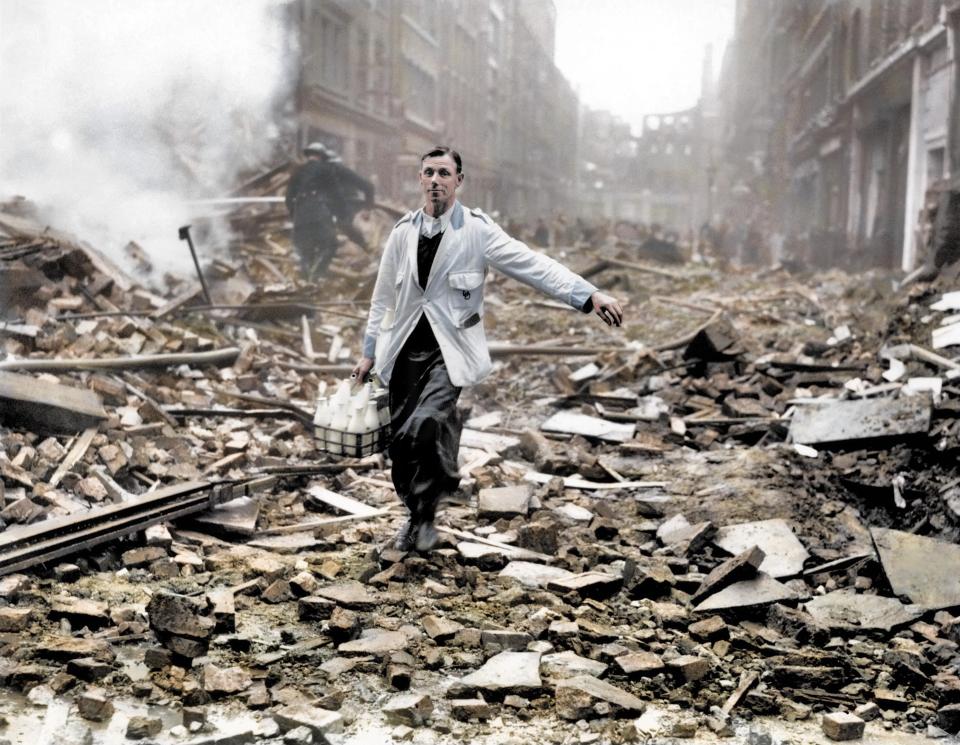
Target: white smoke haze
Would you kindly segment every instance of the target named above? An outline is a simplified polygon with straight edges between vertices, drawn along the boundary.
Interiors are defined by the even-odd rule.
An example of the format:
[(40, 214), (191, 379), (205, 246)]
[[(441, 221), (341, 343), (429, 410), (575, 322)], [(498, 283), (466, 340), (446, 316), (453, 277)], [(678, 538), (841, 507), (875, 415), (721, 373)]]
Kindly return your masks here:
[[(123, 248), (133, 240), (146, 251), (158, 275), (166, 271), (184, 275), (193, 273), (188, 247), (177, 239), (177, 229), (202, 212), (187, 203), (192, 199), (219, 196), (234, 188), (240, 171), (266, 163), (281, 136), (273, 113), (290, 98), (292, 87), (284, 19), (286, 4), (267, 0), (0, 0), (0, 200), (20, 194), (36, 204), (46, 225), (72, 232), (129, 269)], [(219, 248), (212, 238), (197, 249), (211, 251)], [(214, 231), (222, 243), (226, 233)]]

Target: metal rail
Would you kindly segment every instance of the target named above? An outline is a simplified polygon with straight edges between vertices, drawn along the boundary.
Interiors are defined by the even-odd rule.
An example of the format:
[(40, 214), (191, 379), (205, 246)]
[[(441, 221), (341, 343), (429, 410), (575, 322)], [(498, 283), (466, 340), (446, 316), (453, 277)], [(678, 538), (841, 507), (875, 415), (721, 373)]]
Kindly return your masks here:
[(89, 548), (144, 529), (152, 525), (202, 511), (240, 496), (248, 496), (275, 483), (275, 476), (241, 482), (217, 482), (197, 481), (164, 488), (126, 502), (93, 509), (80, 515), (48, 520), (28, 526), (11, 528), (0, 534), (0, 576), (80, 552)]

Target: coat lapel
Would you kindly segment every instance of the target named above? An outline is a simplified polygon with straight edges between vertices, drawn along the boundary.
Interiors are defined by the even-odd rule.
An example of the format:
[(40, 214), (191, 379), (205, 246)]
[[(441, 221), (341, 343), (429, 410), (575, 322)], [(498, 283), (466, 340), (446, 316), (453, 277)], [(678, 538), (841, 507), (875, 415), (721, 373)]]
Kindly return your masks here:
[(418, 213), (411, 221), (409, 234), (406, 238), (406, 260), (409, 266), (407, 276), (413, 279), (411, 284), (419, 290), (418, 265), (418, 244), (420, 232), (420, 221), (421, 217)]

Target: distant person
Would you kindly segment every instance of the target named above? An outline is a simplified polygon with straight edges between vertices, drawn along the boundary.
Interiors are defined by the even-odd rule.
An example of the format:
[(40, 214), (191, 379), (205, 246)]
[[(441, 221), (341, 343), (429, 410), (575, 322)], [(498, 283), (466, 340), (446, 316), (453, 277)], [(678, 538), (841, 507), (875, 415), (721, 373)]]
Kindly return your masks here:
[(338, 230), (363, 249), (368, 249), (366, 238), (354, 223), (355, 216), (360, 210), (373, 206), (374, 196), (374, 187), (372, 183), (344, 165), (340, 157), (335, 152), (329, 162), (337, 168), (337, 176), (341, 191), (341, 198), (334, 202), (335, 215)]
[[(438, 541), (433, 519), (442, 496), (456, 490), (460, 480), (457, 461), (462, 422), (456, 406), (462, 387), (479, 383), (492, 369), (483, 323), (485, 280), (491, 267), (583, 312), (594, 312), (609, 325), (621, 325), (622, 309), (617, 301), (559, 263), (511, 237), (481, 210), (464, 208), (456, 198), (464, 177), (460, 154), (442, 145), (422, 155), (418, 177), (424, 206), (398, 220), (386, 242), (371, 300), (362, 355), (352, 373), (361, 382), (372, 369), (388, 386), (393, 438), (389, 448), (393, 483), (408, 512), (408, 519), (392, 542), (396, 549), (429, 551)], [(388, 325), (380, 328), (389, 313)]]
[(345, 222), (348, 214), (351, 227), (353, 215), (347, 203), (347, 196), (362, 191), (368, 204), (373, 201), (373, 185), (339, 162), (338, 154), (316, 141), (307, 146), (303, 152), (307, 160), (291, 177), (286, 193), (286, 206), (294, 222), (293, 239), (306, 278), (315, 279), (323, 276), (337, 249), (337, 222), (339, 218)]
[(550, 244), (548, 227), (542, 217), (537, 219), (537, 222), (532, 239), (532, 241), (535, 245), (542, 248), (548, 247)]

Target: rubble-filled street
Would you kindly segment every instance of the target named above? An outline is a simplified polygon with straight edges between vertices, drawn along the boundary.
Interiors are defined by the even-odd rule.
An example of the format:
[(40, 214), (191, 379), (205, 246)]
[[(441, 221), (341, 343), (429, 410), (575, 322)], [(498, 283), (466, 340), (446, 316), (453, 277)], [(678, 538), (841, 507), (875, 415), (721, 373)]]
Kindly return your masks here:
[(43, 229), (26, 214), (0, 214), (0, 281), (17, 321), (3, 325), (0, 572), (0, 742), (110, 742), (555, 743), (688, 742), (810, 743), (853, 738), (872, 743), (952, 742), (960, 728), (960, 549), (956, 544), (960, 497), (956, 467), (960, 365), (936, 341), (951, 330), (958, 298), (939, 285), (917, 284), (896, 291), (887, 276), (722, 272), (706, 264), (655, 264), (623, 242), (551, 252), (625, 301), (625, 325), (610, 330), (501, 276), (488, 285), (484, 316), (497, 366), (489, 380), (465, 393), (460, 490), (443, 505), (439, 548), (404, 554), (386, 547), (402, 516), (383, 454), (355, 459), (318, 452), (310, 425), (318, 388), (346, 377), (358, 348), (377, 259), (345, 243), (323, 287), (295, 281), (288, 247), (269, 238), (270, 222), (238, 210), (234, 226), (247, 232), (231, 254), (204, 265), (214, 303), (189, 279), (170, 280), (166, 293), (149, 292), (78, 238)]
[(0, 1), (0, 745), (830, 745), (960, 744), (960, 0), (83, 0)]

